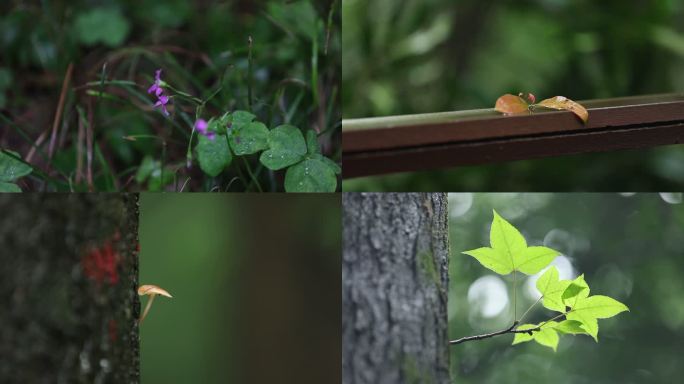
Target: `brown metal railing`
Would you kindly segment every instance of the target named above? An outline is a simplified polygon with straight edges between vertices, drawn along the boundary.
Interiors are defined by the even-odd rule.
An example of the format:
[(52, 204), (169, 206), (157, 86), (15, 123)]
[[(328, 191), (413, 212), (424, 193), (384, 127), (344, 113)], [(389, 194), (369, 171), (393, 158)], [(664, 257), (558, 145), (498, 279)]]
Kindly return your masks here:
[(347, 178), (388, 173), (425, 170), (458, 165), (469, 165), (591, 152), (598, 152), (684, 143), (684, 93), (586, 101), (580, 102), (589, 110), (589, 121), (585, 126), (573, 113), (562, 111), (539, 111), (529, 115), (504, 116), (492, 109), (343, 120), (343, 177)]

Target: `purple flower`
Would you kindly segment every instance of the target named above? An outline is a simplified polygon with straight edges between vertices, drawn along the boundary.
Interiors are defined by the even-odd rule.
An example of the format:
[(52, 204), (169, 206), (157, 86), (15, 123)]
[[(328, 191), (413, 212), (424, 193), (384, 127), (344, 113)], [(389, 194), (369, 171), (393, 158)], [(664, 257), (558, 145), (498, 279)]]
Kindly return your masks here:
[(162, 107), (163, 113), (168, 116), (169, 113), (166, 107), (169, 101), (169, 97), (163, 94), (164, 90), (161, 85), (161, 75), (162, 69), (155, 70), (155, 81), (152, 85), (148, 90), (148, 94), (153, 94), (157, 97), (157, 101), (154, 105), (154, 107)]
[(166, 104), (168, 104), (169, 98), (168, 96), (161, 94), (163, 95), (158, 95), (158, 100), (154, 105), (154, 107), (158, 107), (161, 106), (163, 110), (163, 113), (168, 117), (169, 113), (166, 107)]
[(205, 136), (210, 140), (214, 140), (215, 136), (215, 132), (212, 131), (208, 131), (208, 124), (205, 120), (201, 119), (198, 119), (195, 124), (195, 129), (201, 134)]
[(161, 80), (160, 75), (161, 77), (161, 69), (158, 69), (155, 73), (155, 81), (152, 86), (148, 89), (148, 93), (150, 93), (150, 94), (154, 92), (156, 96), (161, 96), (159, 95), (163, 92), (163, 88), (161, 88), (160, 84)]

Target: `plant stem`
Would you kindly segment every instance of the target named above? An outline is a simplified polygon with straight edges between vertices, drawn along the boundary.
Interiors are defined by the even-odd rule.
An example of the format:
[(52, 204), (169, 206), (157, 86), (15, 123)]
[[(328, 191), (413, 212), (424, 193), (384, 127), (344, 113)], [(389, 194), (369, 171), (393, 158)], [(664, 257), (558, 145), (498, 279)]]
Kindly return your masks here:
[(519, 322), (522, 322), (525, 317), (529, 312), (543, 297), (543, 295), (542, 295), (525, 311), (519, 320)]
[(151, 295), (148, 301), (144, 311), (139, 321), (139, 324), (141, 324), (148, 313), (151, 307), (153, 301), (156, 295)]
[(516, 275), (517, 277), (516, 271), (513, 271), (513, 301), (514, 317), (514, 321), (516, 321), (517, 317), (517, 309), (516, 296), (517, 298), (516, 291)]
[(248, 38), (248, 102), (249, 108), (253, 113), (253, 95), (252, 91), (253, 85), (253, 65), (252, 48), (253, 40), (251, 35)]
[(242, 158), (243, 160), (248, 173), (253, 183), (255, 183), (259, 192), (263, 192), (262, 188), (256, 177), (252, 171), (248, 161), (247, 160), (244, 156)]

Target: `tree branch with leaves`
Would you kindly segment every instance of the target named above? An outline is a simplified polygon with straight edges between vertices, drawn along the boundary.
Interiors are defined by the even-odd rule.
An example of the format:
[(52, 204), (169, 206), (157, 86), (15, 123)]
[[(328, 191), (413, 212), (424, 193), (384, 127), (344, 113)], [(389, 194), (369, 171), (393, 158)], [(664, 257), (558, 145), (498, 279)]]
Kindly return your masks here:
[[(528, 275), (534, 275), (547, 268), (537, 281), (536, 286), (542, 296), (528, 308), (518, 320), (515, 309), (512, 325), (506, 329), (496, 332), (464, 337), (449, 342), (454, 345), (469, 341), (480, 340), (506, 334), (515, 334), (513, 345), (533, 340), (556, 351), (559, 341), (559, 334), (569, 334), (573, 335), (584, 334), (589, 335), (598, 343), (598, 320), (612, 317), (624, 311), (629, 311), (628, 307), (616, 300), (607, 296), (598, 295), (590, 296), (590, 289), (584, 278), (583, 274), (572, 280), (560, 280), (556, 266), (547, 267), (561, 253), (545, 246), (527, 246), (526, 240), (518, 230), (495, 211), (490, 231), (490, 247), (482, 247), (462, 253), (473, 257), (485, 267), (501, 275), (514, 274), (514, 293), (516, 281), (515, 274), (519, 272)], [(525, 317), (540, 301), (545, 308), (559, 313), (537, 324), (521, 324)]]

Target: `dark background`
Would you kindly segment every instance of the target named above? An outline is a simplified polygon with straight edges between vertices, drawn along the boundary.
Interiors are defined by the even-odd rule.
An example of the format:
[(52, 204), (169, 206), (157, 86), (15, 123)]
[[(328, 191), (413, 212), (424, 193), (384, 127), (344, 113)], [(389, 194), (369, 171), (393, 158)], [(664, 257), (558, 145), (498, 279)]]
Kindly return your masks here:
[[(447, 111), (493, 107), (497, 98), (504, 93), (533, 92), (539, 100), (557, 95), (580, 100), (683, 91), (684, 87), (684, 3), (676, 0), (631, 1), (551, 0), (488, 1), (470, 0), (422, 0), (374, 1), (350, 0), (343, 3), (343, 118), (352, 118)], [(345, 190), (497, 191), (551, 190), (555, 191), (588, 190), (677, 190), (684, 184), (684, 150), (680, 145), (655, 149), (575, 156), (376, 177), (348, 180), (343, 185)]]

